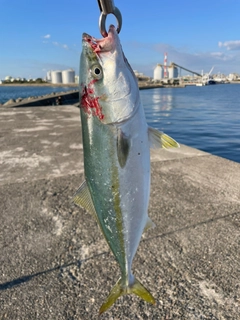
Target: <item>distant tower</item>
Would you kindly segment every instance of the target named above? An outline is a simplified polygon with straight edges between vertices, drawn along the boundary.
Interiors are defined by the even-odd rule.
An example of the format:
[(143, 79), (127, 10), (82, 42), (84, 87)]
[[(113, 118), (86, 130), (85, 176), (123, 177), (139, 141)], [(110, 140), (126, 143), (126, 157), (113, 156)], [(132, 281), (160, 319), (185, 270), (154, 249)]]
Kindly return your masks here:
[(165, 53), (164, 56), (164, 78), (165, 78), (169, 77), (167, 75), (167, 53)]

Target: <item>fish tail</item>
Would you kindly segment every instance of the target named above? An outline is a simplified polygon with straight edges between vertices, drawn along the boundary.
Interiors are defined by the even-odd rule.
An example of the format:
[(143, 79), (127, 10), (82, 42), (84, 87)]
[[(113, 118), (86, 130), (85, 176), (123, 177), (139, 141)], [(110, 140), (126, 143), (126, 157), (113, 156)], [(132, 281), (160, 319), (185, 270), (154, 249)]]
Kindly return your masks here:
[(153, 304), (155, 304), (155, 300), (149, 291), (136, 279), (134, 279), (134, 283), (132, 287), (130, 287), (130, 293), (134, 293), (135, 294), (147, 302)]
[(136, 279), (134, 279), (134, 281), (132, 285), (128, 286), (123, 286), (122, 279), (120, 278), (112, 289), (109, 295), (105, 301), (100, 308), (99, 313), (99, 315), (108, 310), (116, 301), (120, 296), (133, 293), (135, 294), (147, 302), (153, 304), (155, 304), (155, 300), (149, 291)]

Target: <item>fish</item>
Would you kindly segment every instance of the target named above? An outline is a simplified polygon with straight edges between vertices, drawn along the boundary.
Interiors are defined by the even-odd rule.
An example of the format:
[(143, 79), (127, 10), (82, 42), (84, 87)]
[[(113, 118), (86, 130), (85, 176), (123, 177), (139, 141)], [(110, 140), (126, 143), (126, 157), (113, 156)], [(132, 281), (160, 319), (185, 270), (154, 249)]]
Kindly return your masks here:
[(150, 193), (150, 148), (172, 148), (179, 147), (178, 143), (166, 134), (148, 126), (146, 120), (144, 111), (140, 98), (138, 83), (135, 75), (123, 52), (118, 33), (112, 24), (109, 28), (107, 37), (98, 40), (84, 32), (82, 38), (82, 50), (80, 62), (80, 106), (84, 161), (84, 169), (85, 179), (76, 192), (73, 197), (74, 204), (85, 209), (94, 216), (120, 268), (121, 276), (100, 308), (99, 315), (110, 308), (120, 296), (133, 293), (149, 303), (155, 304), (155, 299), (151, 294), (132, 273), (132, 262), (138, 248), (143, 232), (148, 229), (155, 226), (148, 214), (148, 209)]

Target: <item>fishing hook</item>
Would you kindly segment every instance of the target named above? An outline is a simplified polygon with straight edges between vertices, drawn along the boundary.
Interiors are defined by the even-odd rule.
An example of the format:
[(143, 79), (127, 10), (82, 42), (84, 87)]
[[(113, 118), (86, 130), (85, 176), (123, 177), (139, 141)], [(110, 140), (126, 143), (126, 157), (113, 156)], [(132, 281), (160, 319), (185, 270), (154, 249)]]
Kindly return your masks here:
[(120, 33), (122, 25), (122, 16), (120, 11), (114, 4), (114, 0), (97, 0), (101, 14), (100, 13), (99, 24), (99, 28), (101, 33), (103, 37), (107, 37), (108, 33), (107, 34), (105, 23), (106, 23), (106, 19), (108, 14), (112, 14), (116, 17), (118, 25), (116, 30), (117, 30), (118, 33)]

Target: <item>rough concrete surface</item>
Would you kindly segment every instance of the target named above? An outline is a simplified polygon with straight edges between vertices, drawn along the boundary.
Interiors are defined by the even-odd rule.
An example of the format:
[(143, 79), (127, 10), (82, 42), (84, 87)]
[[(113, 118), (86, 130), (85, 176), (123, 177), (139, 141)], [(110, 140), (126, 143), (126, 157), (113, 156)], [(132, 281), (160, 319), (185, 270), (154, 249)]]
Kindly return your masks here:
[[(48, 319), (97, 319), (99, 307), (120, 275), (119, 268), (105, 242), (93, 217), (81, 209), (71, 206), (70, 201), (73, 194), (83, 179), (82, 145), (80, 128), (79, 109), (72, 106), (61, 106), (57, 107), (0, 108), (0, 247), (0, 319)], [(152, 185), (149, 215), (158, 227), (144, 234), (134, 261), (133, 270), (138, 279), (148, 288), (156, 299), (156, 306), (152, 306), (133, 295), (121, 297), (110, 310), (100, 317), (104, 319), (240, 319), (240, 164), (229, 161), (182, 145), (180, 149), (169, 152), (162, 150), (152, 152)]]
[(66, 105), (72, 104), (70, 105), (72, 105), (76, 103), (79, 104), (79, 91), (76, 89), (66, 92), (53, 92), (49, 94), (42, 96), (37, 97), (19, 98), (15, 100), (16, 99), (11, 99), (4, 103), (4, 107), (14, 108), (18, 107), (43, 106), (58, 105), (57, 101), (56, 101), (58, 97), (61, 97), (61, 104)]

